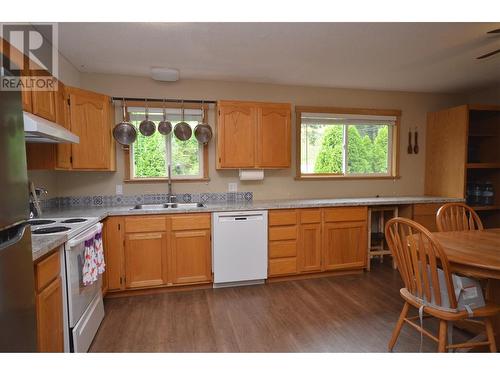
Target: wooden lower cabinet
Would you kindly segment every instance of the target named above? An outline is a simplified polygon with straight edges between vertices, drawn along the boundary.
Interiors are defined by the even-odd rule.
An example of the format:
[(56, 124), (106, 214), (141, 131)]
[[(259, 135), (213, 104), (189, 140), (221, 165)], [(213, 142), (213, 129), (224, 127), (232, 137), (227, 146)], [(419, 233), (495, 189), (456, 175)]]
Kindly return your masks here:
[(106, 273), (107, 289), (109, 293), (131, 289), (141, 289), (212, 282), (211, 247), (211, 218), (209, 213), (196, 214), (122, 216), (110, 217), (104, 222), (104, 234), (106, 258)]
[(211, 281), (211, 262), (210, 239), (210, 229), (196, 230), (173, 231), (171, 237), (171, 258), (172, 278), (173, 284), (187, 284), (205, 282)]
[(126, 234), (125, 239), (125, 284), (126, 288), (138, 288), (167, 285), (167, 245), (165, 232), (152, 232), (150, 233), (138, 233)]
[(63, 326), (62, 295), (62, 282), (60, 277), (58, 277), (39, 293), (36, 296), (37, 322), (37, 344), (39, 352), (64, 352)]
[(37, 262), (34, 267), (36, 291), (35, 293), (37, 332), (37, 350), (40, 352), (64, 352), (63, 324), (64, 326), (63, 315), (62, 282), (60, 275), (61, 271), (60, 264), (60, 249), (55, 249), (50, 255)]
[(275, 277), (340, 270), (362, 269), (366, 267), (367, 237), (367, 228), (368, 212), (367, 207), (340, 207), (336, 208), (323, 208), (288, 210), (269, 210), (269, 265), (268, 274), (270, 278)]
[(312, 272), (321, 271), (322, 266), (321, 225), (320, 223), (314, 223), (310, 224), (301, 224), (299, 231), (299, 272)]
[(438, 210), (442, 204), (414, 204), (413, 207), (413, 220), (422, 225), (430, 231), (433, 232), (437, 231), (436, 216)]
[(366, 221), (354, 221), (352, 222), (345, 222), (325, 223), (323, 229), (323, 261), (323, 270), (332, 270), (358, 268), (362, 268), (366, 266), (367, 252), (367, 225)]

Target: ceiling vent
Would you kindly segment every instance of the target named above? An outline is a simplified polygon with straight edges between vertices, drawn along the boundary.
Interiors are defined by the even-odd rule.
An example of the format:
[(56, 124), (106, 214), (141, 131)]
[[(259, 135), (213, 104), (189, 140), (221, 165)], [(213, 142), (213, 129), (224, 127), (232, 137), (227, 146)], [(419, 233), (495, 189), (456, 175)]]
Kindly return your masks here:
[(175, 69), (167, 68), (152, 68), (151, 71), (151, 75), (152, 79), (159, 81), (174, 82), (179, 80), (179, 71)]

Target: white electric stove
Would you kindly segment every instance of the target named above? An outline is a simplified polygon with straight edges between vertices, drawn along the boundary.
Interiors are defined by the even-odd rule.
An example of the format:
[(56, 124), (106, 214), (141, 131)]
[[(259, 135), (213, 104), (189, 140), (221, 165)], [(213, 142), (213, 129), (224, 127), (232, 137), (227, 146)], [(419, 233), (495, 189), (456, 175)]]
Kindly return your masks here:
[(87, 228), (99, 222), (99, 218), (95, 217), (67, 217), (65, 218), (48, 218), (32, 219), (27, 222), (32, 225), (31, 226), (32, 235), (37, 236), (65, 233), (69, 239), (75, 236)]

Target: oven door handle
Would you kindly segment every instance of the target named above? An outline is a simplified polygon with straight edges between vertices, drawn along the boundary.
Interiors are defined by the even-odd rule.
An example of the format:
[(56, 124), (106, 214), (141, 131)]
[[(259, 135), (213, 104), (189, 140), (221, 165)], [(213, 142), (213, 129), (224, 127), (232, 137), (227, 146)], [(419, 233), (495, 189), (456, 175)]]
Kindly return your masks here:
[(103, 227), (102, 223), (96, 223), (95, 225), (83, 233), (68, 241), (68, 244), (70, 248), (74, 247), (79, 244), (94, 237), (97, 233), (101, 232)]

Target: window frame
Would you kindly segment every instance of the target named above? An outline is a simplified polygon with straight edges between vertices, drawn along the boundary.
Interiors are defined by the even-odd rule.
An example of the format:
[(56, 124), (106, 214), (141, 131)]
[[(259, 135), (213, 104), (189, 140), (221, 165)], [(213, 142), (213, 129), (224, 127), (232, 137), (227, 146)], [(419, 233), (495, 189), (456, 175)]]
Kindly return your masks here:
[[(125, 170), (124, 179), (124, 183), (164, 183), (168, 181), (168, 176), (164, 177), (138, 178), (133, 176), (132, 167), (133, 169), (133, 149), (129, 146), (122, 146), (124, 161), (124, 166)], [(184, 178), (172, 177), (172, 182), (206, 182), (210, 181), (209, 174), (209, 144), (203, 144), (201, 154), (201, 166), (202, 172), (201, 177), (188, 177)], [(207, 119), (208, 117), (209, 106), (206, 104), (202, 105), (190, 104), (185, 104), (182, 106), (186, 109), (203, 109), (203, 118)], [(126, 101), (126, 107), (144, 107), (144, 102), (130, 101)], [(171, 103), (167, 103), (166, 108), (169, 109), (177, 109), (181, 108), (181, 104)], [(172, 130), (171, 136), (173, 136), (173, 128)]]
[[(384, 109), (352, 108), (328, 107), (296, 106), (295, 109), (296, 116), (295, 120), (296, 140), (296, 180), (329, 180), (377, 179), (400, 179), (399, 170), (400, 142), (399, 143), (400, 133), (400, 126), (402, 110)], [(392, 116), (396, 117), (392, 132), (389, 133), (388, 152), (389, 157), (388, 164), (389, 173), (385, 174), (361, 174), (327, 173), (302, 173), (301, 168), (301, 159), (302, 154), (301, 145), (301, 122), (303, 113), (326, 113), (352, 115)], [(348, 152), (343, 152), (343, 163), (348, 163)], [(344, 149), (347, 149), (348, 143), (348, 137), (344, 137)], [(347, 132), (348, 126), (344, 126), (344, 132)]]

